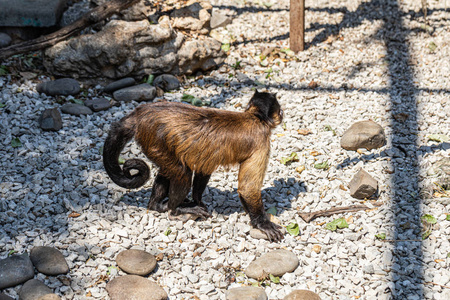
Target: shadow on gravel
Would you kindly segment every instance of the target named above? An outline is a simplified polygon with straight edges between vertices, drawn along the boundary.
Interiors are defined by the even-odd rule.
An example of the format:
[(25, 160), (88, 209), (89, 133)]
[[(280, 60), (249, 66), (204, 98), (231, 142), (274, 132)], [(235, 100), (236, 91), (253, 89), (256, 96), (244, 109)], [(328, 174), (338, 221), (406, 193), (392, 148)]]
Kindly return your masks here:
[[(307, 190), (304, 183), (294, 178), (288, 178), (287, 181), (284, 179), (280, 179), (274, 180), (272, 186), (262, 190), (262, 197), (266, 209), (275, 205), (278, 209), (278, 213), (292, 209), (291, 202), (297, 198), (301, 193), (305, 193)], [(229, 190), (220, 190), (216, 188), (208, 186), (204, 193), (202, 199), (210, 212), (214, 211), (219, 214), (230, 215), (236, 212), (243, 212), (243, 208), (238, 196), (237, 189)], [(131, 191), (125, 194), (120, 202), (121, 202), (127, 205), (147, 208), (148, 203), (151, 193), (151, 189), (144, 189), (137, 191)]]

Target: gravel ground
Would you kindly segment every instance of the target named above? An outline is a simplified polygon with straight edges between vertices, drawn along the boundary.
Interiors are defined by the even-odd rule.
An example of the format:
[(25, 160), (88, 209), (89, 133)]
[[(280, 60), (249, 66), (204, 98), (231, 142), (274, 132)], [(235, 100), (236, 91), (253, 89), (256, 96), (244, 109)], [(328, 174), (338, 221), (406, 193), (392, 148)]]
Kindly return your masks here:
[[(326, 299), (450, 299), (450, 221), (446, 220), (450, 199), (425, 193), (434, 180), (427, 172), (435, 162), (450, 155), (450, 143), (429, 141), (427, 135), (450, 133), (450, 11), (445, 1), (430, 1), (427, 22), (420, 12), (421, 2), (417, 0), (398, 3), (392, 0), (368, 1), (307, 1), (306, 22), (307, 50), (292, 58), (281, 51), (288, 47), (289, 1), (230, 1), (214, 0), (212, 5), (233, 17), (232, 24), (216, 30), (216, 35), (232, 43), (226, 65), (208, 75), (187, 79), (179, 92), (165, 94), (168, 100), (179, 100), (184, 92), (210, 101), (218, 108), (241, 111), (256, 88), (276, 92), (285, 112), (285, 128), (279, 127), (274, 131), (271, 157), (262, 193), (267, 208), (276, 206), (281, 224), (298, 223), (301, 234), (295, 237), (289, 235), (279, 244), (249, 238), (249, 217), (244, 214), (237, 195), (237, 169), (220, 170), (214, 174), (203, 197), (213, 217), (206, 221), (181, 223), (169, 221), (166, 214), (150, 213), (146, 209), (152, 181), (139, 190), (130, 191), (118, 187), (106, 176), (99, 152), (111, 122), (123, 116), (140, 104), (133, 102), (88, 116), (75, 117), (63, 114), (63, 129), (56, 133), (40, 131), (36, 121), (44, 109), (57, 106), (55, 98), (36, 93), (36, 83), (49, 78), (14, 80), (7, 76), (0, 77), (0, 102), (7, 105), (0, 109), (0, 258), (4, 258), (12, 250), (23, 253), (38, 245), (54, 246), (65, 255), (71, 270), (68, 275), (55, 277), (37, 276), (64, 299), (108, 299), (104, 281), (124, 273), (114, 268), (117, 252), (134, 247), (165, 256), (149, 277), (163, 287), (173, 299), (223, 299), (226, 289), (254, 282), (243, 275), (242, 270), (263, 253), (280, 248), (291, 250), (300, 260), (300, 266), (292, 273), (285, 274), (278, 284), (266, 282), (265, 290), (270, 299), (281, 299), (293, 289), (310, 289)], [(379, 181), (379, 192), (376, 200), (364, 201), (365, 205), (382, 204), (370, 210), (320, 218), (306, 224), (297, 213), (357, 204), (363, 202), (350, 197), (347, 186), (353, 175), (362, 167)], [(371, 119), (383, 126), (388, 137), (388, 144), (379, 150), (353, 152), (340, 148), (340, 136), (354, 121)], [(431, 213), (437, 220), (428, 238), (423, 240), (420, 216)], [(341, 216), (346, 217), (350, 227), (332, 233), (323, 225)], [(286, 166), (278, 161), (294, 152), (298, 153), (299, 161)], [(143, 157), (133, 142), (122, 157)], [(262, 64), (259, 55), (269, 46), (275, 49)], [(331, 165), (328, 170), (315, 169), (314, 165), (326, 161)], [(13, 149), (11, 141), (18, 137), (23, 145)], [(15, 297), (20, 286), (3, 291)], [(89, 97), (100, 93), (98, 87), (88, 89)], [(300, 135), (297, 129), (310, 129), (311, 135)], [(386, 233), (386, 241), (374, 238), (378, 233)], [(300, 166), (306, 167), (300, 175), (295, 169)], [(80, 213), (78, 217), (68, 216), (73, 212)]]

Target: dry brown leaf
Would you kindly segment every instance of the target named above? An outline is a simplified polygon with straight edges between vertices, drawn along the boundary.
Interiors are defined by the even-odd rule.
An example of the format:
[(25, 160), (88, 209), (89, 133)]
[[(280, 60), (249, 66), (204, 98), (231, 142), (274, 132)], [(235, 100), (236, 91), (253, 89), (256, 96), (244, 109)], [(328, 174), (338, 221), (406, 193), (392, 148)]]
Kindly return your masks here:
[(310, 130), (306, 128), (302, 129), (298, 129), (297, 132), (301, 135), (308, 135), (312, 133), (311, 130)]
[(155, 256), (155, 257), (157, 261), (161, 261), (163, 259), (164, 255), (163, 253), (160, 253)]
[(342, 183), (339, 187), (341, 190), (346, 191), (347, 191), (347, 189)]
[(286, 135), (284, 133), (280, 133), (275, 135), (277, 135), (277, 137), (281, 137)]
[(345, 218), (348, 224), (352, 224), (353, 222), (353, 216), (352, 215), (347, 218)]
[(75, 218), (80, 216), (81, 214), (77, 212), (71, 212), (68, 216), (68, 218)]
[(312, 248), (313, 251), (318, 254), (320, 253), (322, 247), (319, 245), (314, 245)]
[(308, 84), (308, 87), (312, 89), (316, 89), (318, 87), (318, 83), (313, 80)]
[(305, 170), (305, 166), (303, 165), (299, 166), (294, 170), (300, 174)]
[(313, 156), (317, 156), (321, 154), (317, 151), (313, 150), (309, 153)]

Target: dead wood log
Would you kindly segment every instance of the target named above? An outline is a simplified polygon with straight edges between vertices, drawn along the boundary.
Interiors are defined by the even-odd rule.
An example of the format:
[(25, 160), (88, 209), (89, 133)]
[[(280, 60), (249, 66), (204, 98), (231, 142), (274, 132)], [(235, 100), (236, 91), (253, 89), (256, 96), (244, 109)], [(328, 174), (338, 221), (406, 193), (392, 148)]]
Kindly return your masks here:
[(82, 30), (101, 21), (118, 12), (129, 7), (140, 0), (112, 0), (93, 9), (89, 12), (73, 23), (64, 27), (57, 31), (47, 35), (42, 36), (32, 40), (17, 44), (1, 49), (0, 50), (0, 60), (14, 55), (38, 50), (52, 46), (78, 33)]
[[(371, 208), (365, 205), (351, 205), (353, 206), (339, 207), (335, 207), (330, 209), (322, 210), (314, 212), (306, 213), (299, 213), (300, 217), (306, 222), (308, 223), (317, 217), (328, 216), (335, 214), (347, 212), (355, 212), (355, 211), (371, 209)], [(379, 206), (382, 204), (379, 204), (375, 206)]]

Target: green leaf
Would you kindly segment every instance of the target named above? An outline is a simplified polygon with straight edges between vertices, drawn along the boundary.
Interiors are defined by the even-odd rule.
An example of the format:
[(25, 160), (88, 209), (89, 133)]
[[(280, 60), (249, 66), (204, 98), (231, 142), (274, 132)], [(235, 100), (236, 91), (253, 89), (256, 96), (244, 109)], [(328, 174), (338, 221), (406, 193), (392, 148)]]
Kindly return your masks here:
[(331, 131), (332, 132), (335, 137), (336, 135), (336, 133), (334, 129), (331, 129), (333, 128), (329, 125), (326, 125), (324, 128), (325, 131)]
[(428, 45), (428, 49), (429, 48), (431, 52), (433, 52), (437, 49), (437, 45), (433, 42), (429, 42), (431, 43)]
[(269, 274), (269, 277), (272, 282), (276, 284), (280, 283), (280, 278), (275, 276), (271, 274)]
[(288, 48), (283, 49), (279, 50), (289, 56), (295, 56), (295, 52)]
[(241, 68), (241, 61), (238, 61), (236, 58), (236, 63), (232, 65), (232, 68), (236, 69), (236, 70)]
[(231, 46), (229, 43), (226, 43), (222, 44), (221, 48), (224, 52), (228, 52), (230, 50)]
[(325, 228), (330, 230), (332, 231), (336, 231), (338, 227), (339, 228), (341, 229), (344, 228), (348, 228), (348, 224), (346, 220), (344, 218), (340, 218), (335, 220), (334, 220), (326, 224)]
[(323, 161), (325, 162), (315, 164), (314, 167), (314, 168), (318, 169), (322, 169), (326, 170), (330, 167), (328, 161)]
[(197, 98), (196, 98), (192, 100), (192, 105), (200, 107), (203, 106), (203, 101)]
[(73, 103), (81, 105), (84, 105), (84, 101), (80, 99), (71, 99), (70, 101)]
[(155, 77), (153, 74), (151, 74), (147, 76), (145, 80), (145, 84), (146, 83), (150, 85), (152, 85)]
[(170, 227), (169, 228), (168, 227), (164, 233), (165, 236), (168, 236), (172, 231)]
[(289, 163), (299, 161), (299, 158), (297, 153), (296, 152), (292, 152), (289, 157), (282, 157), (280, 160), (281, 163), (285, 165), (287, 165)]
[(432, 141), (441, 142), (448, 142), (450, 139), (447, 135), (443, 134), (432, 134), (428, 136), (428, 139)]
[(433, 216), (429, 214), (426, 214), (422, 216), (421, 219), (424, 222), (426, 222), (430, 224), (436, 224), (437, 222), (436, 218)]
[(2, 108), (6, 106), (6, 104), (0, 103), (0, 108)]
[(424, 240), (428, 238), (431, 234), (431, 230), (429, 230), (425, 231), (422, 235), (422, 240)]
[(99, 149), (99, 155), (103, 155), (103, 147), (102, 145)]
[(272, 215), (275, 216), (277, 215), (277, 208), (273, 206), (274, 207), (272, 207), (267, 210), (267, 213)]
[(7, 66), (1, 65), (0, 66), (0, 76), (4, 76), (8, 74), (9, 72), (9, 68)]
[(450, 258), (450, 251), (447, 255), (447, 258)]
[(121, 164), (124, 164), (125, 163), (125, 159), (123, 157), (119, 157), (118, 161), (120, 165)]
[(287, 227), (286, 225), (286, 229), (289, 234), (293, 236), (298, 236), (300, 232), (299, 225), (296, 223), (291, 222)]
[(377, 239), (384, 240), (386, 239), (386, 234), (384, 233), (378, 233), (380, 234), (376, 234), (375, 236)]
[(283, 130), (287, 130), (286, 122), (283, 122), (282, 124), (282, 128)]
[(273, 71), (272, 67), (270, 67), (263, 72), (268, 73), (269, 73), (269, 74), (273, 72)]
[(22, 144), (20, 140), (18, 139), (20, 138), (13, 138), (11, 141), (11, 145), (13, 148), (17, 148), (22, 146)]
[(197, 98), (196, 97), (192, 95), (188, 94), (185, 94), (185, 92), (182, 96), (182, 101), (188, 102), (191, 103), (193, 99)]
[(446, 216), (446, 220), (449, 221), (450, 221), (450, 214), (447, 214)]
[(18, 253), (17, 252), (16, 250), (11, 250), (8, 252), (8, 256), (10, 256), (14, 254), (14, 253)]
[(255, 287), (260, 287), (260, 283), (258, 282), (252, 282), (252, 286)]

